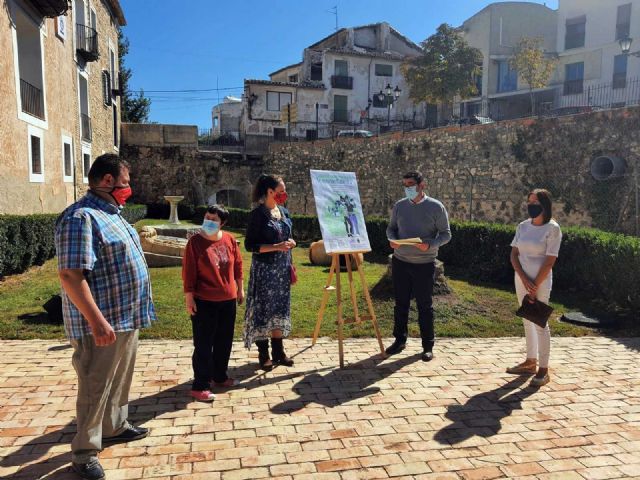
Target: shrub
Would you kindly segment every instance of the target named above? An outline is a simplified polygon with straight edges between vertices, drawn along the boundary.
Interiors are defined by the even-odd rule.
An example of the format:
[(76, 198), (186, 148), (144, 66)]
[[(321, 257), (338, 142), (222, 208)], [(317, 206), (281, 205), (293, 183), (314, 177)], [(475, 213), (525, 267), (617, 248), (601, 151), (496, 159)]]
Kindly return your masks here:
[(26, 271), (31, 265), (41, 265), (47, 260), (55, 255), (54, 232), (57, 214), (38, 214), (21, 216), (11, 215), (0, 215), (0, 277)]
[[(563, 228), (563, 239), (559, 258), (554, 268), (554, 287), (563, 290), (579, 290), (600, 299), (611, 302), (625, 308), (640, 309), (640, 239), (633, 237), (591, 229), (573, 228)], [(514, 273), (510, 263), (510, 244), (515, 233), (515, 225), (451, 221), (452, 240), (439, 250), (439, 258), (447, 265), (465, 270), (468, 278), (506, 284), (513, 284)], [(385, 254), (392, 253), (386, 235), (388, 219), (377, 217), (366, 218), (366, 225), (371, 247), (374, 252)], [(294, 238), (299, 241), (312, 241), (322, 238), (316, 216), (293, 215), (294, 229)], [(229, 224), (233, 228), (246, 228), (249, 210), (230, 209), (231, 214)]]
[(143, 204), (126, 204), (124, 208), (121, 213), (122, 215), (128, 223), (133, 224), (140, 220), (144, 219), (147, 215), (147, 206)]

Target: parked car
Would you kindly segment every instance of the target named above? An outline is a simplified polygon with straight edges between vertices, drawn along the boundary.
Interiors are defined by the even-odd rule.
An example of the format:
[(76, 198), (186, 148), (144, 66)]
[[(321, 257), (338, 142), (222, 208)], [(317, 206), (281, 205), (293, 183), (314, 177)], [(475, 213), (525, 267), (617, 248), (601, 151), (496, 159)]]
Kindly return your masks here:
[(337, 135), (338, 137), (355, 138), (367, 138), (375, 136), (373, 133), (367, 130), (340, 130)]
[(494, 120), (487, 116), (474, 115), (466, 118), (459, 119), (459, 125), (472, 125), (487, 124), (494, 123)]

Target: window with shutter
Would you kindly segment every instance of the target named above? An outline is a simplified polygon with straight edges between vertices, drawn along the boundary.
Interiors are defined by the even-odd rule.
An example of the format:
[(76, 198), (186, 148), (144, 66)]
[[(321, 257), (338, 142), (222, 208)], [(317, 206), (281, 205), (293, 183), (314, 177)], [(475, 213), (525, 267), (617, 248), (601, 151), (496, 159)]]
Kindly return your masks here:
[(111, 106), (112, 102), (111, 83), (111, 77), (109, 71), (103, 69), (102, 76), (103, 100), (104, 104), (107, 106)]

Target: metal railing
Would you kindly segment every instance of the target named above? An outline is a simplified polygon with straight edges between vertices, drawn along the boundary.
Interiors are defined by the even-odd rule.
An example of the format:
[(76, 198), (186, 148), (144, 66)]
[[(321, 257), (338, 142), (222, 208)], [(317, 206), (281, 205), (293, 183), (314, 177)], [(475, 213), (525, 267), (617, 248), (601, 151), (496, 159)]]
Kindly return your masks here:
[(81, 56), (88, 62), (94, 61), (99, 58), (98, 39), (98, 34), (94, 28), (80, 24), (76, 24), (76, 49)]
[(353, 77), (349, 76), (332, 75), (331, 78), (331, 84), (332, 88), (347, 89), (353, 89)]
[(20, 79), (20, 91), (22, 111), (36, 117), (44, 120), (44, 99), (42, 90), (32, 85), (23, 79)]
[(83, 141), (92, 142), (92, 135), (91, 118), (85, 114), (81, 114), (81, 137)]

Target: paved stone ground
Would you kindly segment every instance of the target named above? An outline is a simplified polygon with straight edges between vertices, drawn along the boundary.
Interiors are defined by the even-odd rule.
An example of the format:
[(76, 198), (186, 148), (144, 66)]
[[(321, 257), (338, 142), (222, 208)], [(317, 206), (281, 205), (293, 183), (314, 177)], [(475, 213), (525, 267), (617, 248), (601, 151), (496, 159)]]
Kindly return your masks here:
[[(186, 341), (144, 341), (140, 347), (131, 404), (132, 418), (152, 429), (149, 438), (105, 449), (100, 456), (109, 480), (146, 478), (181, 480), (284, 478), (291, 479), (350, 479), (373, 478), (478, 479), (482, 478), (575, 479), (640, 478), (640, 339), (554, 338), (552, 342), (552, 383), (538, 390), (528, 387), (528, 379), (506, 375), (503, 369), (523, 357), (523, 339), (470, 339), (440, 340), (433, 363), (420, 362), (417, 339), (401, 354), (382, 361), (375, 354), (374, 340), (349, 340), (346, 345), (348, 368), (337, 370), (337, 344), (327, 339), (310, 349), (307, 338), (286, 343), (290, 354), (295, 354), (296, 366), (262, 374), (255, 371), (257, 356), (255, 349), (248, 353), (237, 343), (233, 349), (232, 374), (243, 381), (239, 388), (220, 394), (212, 405), (189, 401), (191, 344)], [(0, 341), (0, 478), (53, 479), (76, 478), (69, 471), (69, 443), (74, 431), (75, 378), (70, 362), (71, 349), (51, 341)]]

